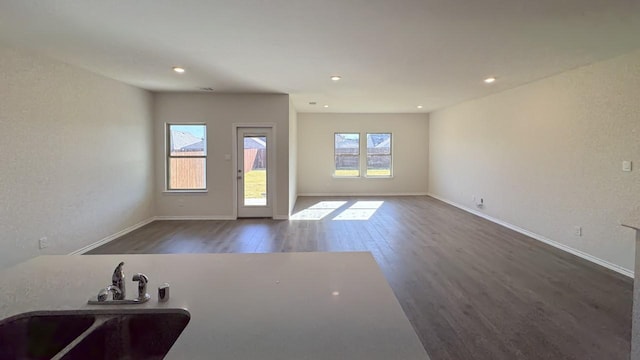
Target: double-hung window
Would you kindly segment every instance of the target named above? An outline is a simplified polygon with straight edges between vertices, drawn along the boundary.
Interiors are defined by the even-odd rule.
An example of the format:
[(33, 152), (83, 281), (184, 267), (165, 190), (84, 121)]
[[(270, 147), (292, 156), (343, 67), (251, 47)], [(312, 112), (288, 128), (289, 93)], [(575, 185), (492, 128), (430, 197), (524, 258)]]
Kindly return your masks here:
[(202, 190), (206, 190), (206, 165), (207, 151), (206, 128), (206, 124), (168, 124), (166, 129), (167, 135), (167, 190), (181, 190), (185, 191)]
[(334, 133), (334, 161), (335, 165), (334, 172), (334, 177), (361, 177), (361, 172), (360, 163), (365, 164), (364, 176), (369, 177), (392, 177), (392, 133), (366, 133), (366, 152), (361, 154), (361, 138), (360, 133)]
[(392, 138), (390, 133), (367, 133), (367, 160), (366, 177), (390, 177), (392, 174), (392, 156), (391, 152), (392, 148), (391, 143)]
[(334, 155), (335, 165), (334, 176), (339, 177), (360, 177), (360, 133), (334, 133)]

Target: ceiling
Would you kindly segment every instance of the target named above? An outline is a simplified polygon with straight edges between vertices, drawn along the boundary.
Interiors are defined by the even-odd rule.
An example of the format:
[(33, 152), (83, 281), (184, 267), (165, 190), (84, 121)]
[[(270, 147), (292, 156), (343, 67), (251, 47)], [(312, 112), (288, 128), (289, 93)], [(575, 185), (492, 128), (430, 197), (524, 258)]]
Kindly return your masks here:
[[(640, 0), (253, 0), (1, 0), (0, 5), (0, 41), (11, 46), (37, 52), (135, 86), (154, 91), (197, 91), (204, 87), (214, 88), (214, 92), (289, 93), (298, 112), (426, 112), (514, 87), (570, 69), (629, 52), (640, 48)], [(496, 76), (499, 80), (490, 86), (482, 82), (486, 76)], [(178, 64), (187, 71), (180, 76), (170, 69)], [(342, 75), (342, 80), (335, 82), (329, 78), (333, 74)]]

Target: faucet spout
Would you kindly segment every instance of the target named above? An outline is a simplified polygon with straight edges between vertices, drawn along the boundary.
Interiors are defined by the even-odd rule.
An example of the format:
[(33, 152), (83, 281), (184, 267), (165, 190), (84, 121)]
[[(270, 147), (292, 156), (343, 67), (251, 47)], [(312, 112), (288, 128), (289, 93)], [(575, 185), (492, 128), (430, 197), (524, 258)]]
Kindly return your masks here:
[(112, 276), (112, 285), (118, 288), (121, 291), (118, 293), (113, 293), (113, 300), (124, 300), (126, 296), (125, 283), (125, 277), (123, 269), (124, 262), (120, 262), (118, 266), (115, 269)]

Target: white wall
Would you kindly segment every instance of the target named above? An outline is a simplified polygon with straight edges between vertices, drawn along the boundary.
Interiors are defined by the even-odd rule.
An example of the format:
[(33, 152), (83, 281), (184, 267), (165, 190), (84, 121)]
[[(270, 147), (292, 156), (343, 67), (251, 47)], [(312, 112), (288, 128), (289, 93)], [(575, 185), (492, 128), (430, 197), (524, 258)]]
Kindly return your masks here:
[(165, 193), (165, 168), (166, 160), (164, 156), (156, 156), (156, 215), (163, 217), (205, 218), (220, 219), (233, 218), (233, 201), (235, 197), (233, 190), (236, 166), (229, 160), (225, 160), (225, 154), (232, 155), (233, 123), (271, 123), (276, 124), (276, 183), (276, 217), (285, 219), (288, 215), (289, 201), (289, 136), (288, 132), (289, 118), (289, 95), (265, 94), (218, 94), (196, 93), (157, 93), (155, 97), (154, 107), (155, 121), (154, 133), (156, 154), (165, 154), (165, 123), (196, 122), (203, 122), (207, 124), (208, 155), (207, 162), (207, 181), (208, 193)]
[[(298, 115), (298, 195), (358, 195), (373, 194), (377, 195), (426, 194), (428, 189), (428, 159), (429, 119), (427, 114), (335, 114), (302, 113)], [(392, 132), (393, 178), (334, 178), (334, 132), (360, 132), (362, 137), (368, 132)]]
[[(627, 269), (634, 269), (634, 238), (631, 230), (621, 227), (618, 222), (640, 203), (640, 103), (638, 95), (640, 88), (640, 51), (624, 56), (571, 71), (492, 96), (468, 102), (432, 113), (430, 119), (430, 193), (463, 206), (473, 208), (472, 195), (481, 196), (486, 200), (483, 213)], [(621, 172), (621, 160), (634, 160), (634, 172)], [(582, 226), (582, 237), (573, 235), (574, 226)]]
[(297, 127), (298, 122), (297, 117), (297, 113), (290, 100), (289, 105), (289, 212), (289, 216), (292, 212), (297, 198), (297, 155), (298, 147), (297, 138), (298, 140)]
[[(62, 254), (71, 252), (115, 233), (153, 216), (152, 125), (152, 98), (150, 93), (57, 61), (7, 48), (0, 48), (0, 158), (0, 269), (41, 254)], [(51, 245), (43, 250), (38, 250), (38, 239), (47, 236)]]

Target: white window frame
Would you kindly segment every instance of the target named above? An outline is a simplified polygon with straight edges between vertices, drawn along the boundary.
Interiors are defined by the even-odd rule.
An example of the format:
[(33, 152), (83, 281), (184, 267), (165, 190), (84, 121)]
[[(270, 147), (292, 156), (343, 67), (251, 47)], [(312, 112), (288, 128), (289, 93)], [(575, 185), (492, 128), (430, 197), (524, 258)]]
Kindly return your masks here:
[[(333, 137), (333, 147), (334, 151), (333, 164), (333, 177), (338, 178), (358, 178), (362, 177), (362, 156), (361, 145), (362, 137), (360, 132), (355, 132), (341, 131), (339, 132), (334, 132)], [(336, 165), (336, 136), (340, 134), (347, 134), (351, 135), (358, 134), (358, 155), (353, 155), (358, 161), (358, 175), (340, 175), (336, 174), (337, 170)]]
[[(394, 162), (393, 155), (394, 151), (393, 146), (394, 142), (393, 137), (393, 132), (367, 132), (364, 139), (366, 151), (364, 155), (364, 162), (365, 166), (364, 176), (368, 178), (393, 178), (393, 166)], [(388, 134), (390, 139), (389, 150), (390, 164), (389, 171), (389, 175), (368, 175), (369, 166), (368, 163), (369, 150), (368, 146), (368, 139), (369, 135), (375, 135), (378, 134)]]
[[(207, 192), (207, 163), (208, 149), (207, 124), (198, 122), (190, 122), (188, 123), (165, 123), (165, 153), (166, 157), (165, 166), (165, 192), (188, 193), (192, 193)], [(172, 158), (204, 159), (204, 188), (190, 189), (170, 188), (170, 162)], [(204, 126), (204, 155), (192, 156), (187, 156), (171, 155), (171, 126), (187, 126), (192, 125)]]

